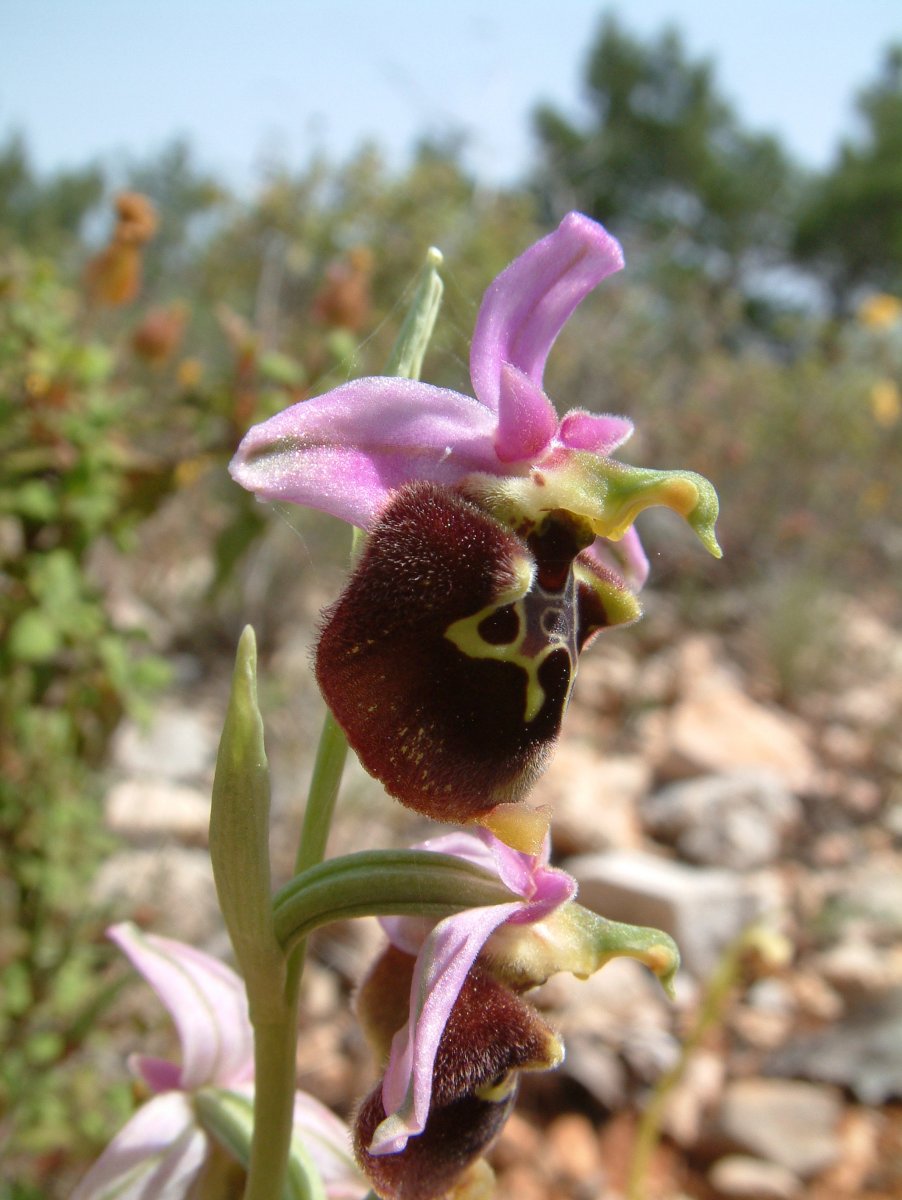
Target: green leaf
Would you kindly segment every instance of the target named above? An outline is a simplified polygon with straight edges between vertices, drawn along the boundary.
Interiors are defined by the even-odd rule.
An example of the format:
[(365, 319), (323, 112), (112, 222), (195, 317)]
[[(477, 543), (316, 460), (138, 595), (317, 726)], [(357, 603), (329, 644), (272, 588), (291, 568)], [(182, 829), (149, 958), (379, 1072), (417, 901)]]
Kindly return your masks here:
[(210, 853), (218, 896), (232, 944), (246, 983), (253, 1018), (268, 1010), (280, 1012), (286, 964), (273, 930), (269, 852), (270, 787), (262, 721), (257, 702), (256, 677), (256, 645), (253, 629), (248, 625), (239, 640), (229, 705), (219, 748), (213, 788), (210, 827)]
[(443, 259), (441, 252), (435, 247), (429, 247), (423, 267), (419, 275), (413, 299), (385, 368), (385, 374), (411, 379), (419, 378), (425, 354), (441, 304), (444, 286), (438, 271)]
[(276, 937), (286, 952), (315, 929), (330, 922), (369, 915), (398, 915), (425, 916), (439, 919), (470, 908), (510, 902), (519, 899), (492, 874), (456, 856), (413, 850), (367, 851), (335, 858), (300, 873), (276, 894), (273, 908)]
[(55, 624), (43, 609), (33, 608), (22, 613), (14, 622), (9, 632), (8, 647), (11, 657), (21, 662), (40, 663), (49, 661), (58, 653), (62, 644), (62, 638)]
[(280, 352), (271, 351), (263, 354), (259, 360), (259, 369), (262, 376), (271, 381), (288, 387), (302, 385), (306, 377), (302, 366), (294, 359)]
[(15, 492), (15, 508), (21, 515), (36, 521), (47, 522), (56, 517), (59, 509), (59, 501), (54, 491), (46, 481), (35, 479), (25, 481)]

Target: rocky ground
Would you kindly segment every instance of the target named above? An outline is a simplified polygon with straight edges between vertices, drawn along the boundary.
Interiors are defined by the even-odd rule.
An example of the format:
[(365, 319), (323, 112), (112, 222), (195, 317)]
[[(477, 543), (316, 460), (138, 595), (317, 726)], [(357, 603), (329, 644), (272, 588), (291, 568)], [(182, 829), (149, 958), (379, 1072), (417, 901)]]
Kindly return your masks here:
[[(791, 1200), (902, 1197), (902, 849), (902, 636), (879, 611), (838, 599), (829, 601), (831, 637), (823, 661), (790, 700), (770, 660), (764, 664), (747, 599), (723, 597), (718, 622), (687, 621), (674, 600), (652, 595), (644, 624), (602, 639), (585, 656), (558, 755), (533, 799), (554, 805), (555, 855), (580, 881), (582, 902), (612, 918), (662, 927), (677, 937), (685, 960), (673, 1006), (642, 966), (618, 960), (587, 982), (555, 977), (535, 997), (567, 1039), (567, 1061), (555, 1075), (525, 1081), (519, 1108), (494, 1152), (501, 1200), (611, 1200), (625, 1195), (645, 1112), (660, 1107), (661, 1130), (640, 1196)], [(105, 816), (122, 844), (95, 882), (98, 899), (158, 930), (227, 955), (205, 848), (211, 776), (230, 667), (224, 652), (220, 664), (176, 655), (177, 681), (147, 727), (125, 724), (116, 740)], [(299, 1067), (301, 1084), (343, 1112), (371, 1085), (372, 1067), (348, 1009), (349, 996), (380, 940), (375, 923), (366, 920), (319, 937), (305, 981)], [(306, 591), (294, 622), (278, 625), (262, 668), (261, 691), (274, 776), (273, 857), (281, 880), (289, 873), (297, 822), (322, 710), (310, 677), (307, 646), (319, 595)], [(427, 827), (392, 803), (354, 763), (350, 769), (330, 849), (334, 852), (417, 840)], [(751, 924), (766, 933), (767, 952), (740, 956), (717, 1004), (709, 989), (730, 948)]]

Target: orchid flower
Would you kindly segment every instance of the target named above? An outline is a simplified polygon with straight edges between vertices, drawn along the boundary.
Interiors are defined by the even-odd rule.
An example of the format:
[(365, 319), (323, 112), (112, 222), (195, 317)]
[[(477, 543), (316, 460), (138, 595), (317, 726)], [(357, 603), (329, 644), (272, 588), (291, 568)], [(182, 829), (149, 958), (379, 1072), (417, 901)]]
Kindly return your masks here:
[[(182, 1065), (141, 1055), (132, 1056), (128, 1065), (153, 1094), (120, 1131), (76, 1188), (71, 1200), (179, 1200), (204, 1193), (195, 1191), (213, 1151), (213, 1143), (197, 1112), (204, 1098), (253, 1095), (253, 1036), (242, 979), (221, 962), (181, 942), (144, 933), (128, 922), (112, 927), (107, 933), (159, 996), (176, 1025), (182, 1052)], [(350, 1157), (349, 1132), (340, 1120), (311, 1096), (299, 1092), (294, 1096), (295, 1135), (305, 1148), (323, 1182), (328, 1200), (358, 1200), (367, 1190)]]
[(264, 499), (285, 500), (321, 509), (369, 531), (367, 543), (341, 599), (328, 611), (317, 651), (317, 676), (323, 695), (365, 767), (401, 802), (438, 820), (493, 823), (489, 814), (519, 803), (547, 761), (569, 698), (579, 654), (600, 629), (635, 619), (641, 611), (631, 589), (641, 587), (649, 568), (632, 524), (639, 511), (655, 503), (669, 506), (685, 517), (711, 552), (720, 555), (713, 530), (718, 504), (711, 484), (692, 472), (642, 471), (608, 457), (633, 431), (629, 419), (576, 409), (559, 418), (541, 385), (548, 352), (574, 309), (599, 282), (624, 265), (619, 244), (602, 227), (580, 213), (570, 213), (555, 231), (532, 246), (495, 279), (484, 296), (471, 342), (470, 371), (474, 396), (401, 378), (362, 378), (289, 408), (247, 432), (230, 467), (235, 480)]
[[(477, 835), (461, 832), (428, 840), (417, 849), (460, 856), (499, 878), (518, 900), (456, 913), (436, 923), (413, 917), (381, 917), (390, 944), (360, 989), (356, 1008), (370, 1042), (387, 1061), (382, 1083), (359, 1110), (354, 1134), (358, 1158), (382, 1196), (404, 1197), (405, 1180), (416, 1179), (415, 1196), (432, 1196), (424, 1180), (425, 1171), (440, 1196), (469, 1160), (478, 1157), (496, 1134), (513, 1104), (519, 1071), (551, 1069), (563, 1059), (563, 1046), (553, 1031), (519, 995), (563, 969), (585, 978), (616, 954), (630, 954), (648, 963), (668, 986), (678, 964), (677, 950), (666, 934), (607, 922), (575, 904), (576, 882), (567, 872), (548, 866), (549, 840), (536, 856), (514, 850), (484, 829)], [(448, 1142), (471, 1149), (470, 1158), (460, 1149), (446, 1161), (441, 1150)], [(399, 982), (410, 979), (408, 998), (402, 1009)]]

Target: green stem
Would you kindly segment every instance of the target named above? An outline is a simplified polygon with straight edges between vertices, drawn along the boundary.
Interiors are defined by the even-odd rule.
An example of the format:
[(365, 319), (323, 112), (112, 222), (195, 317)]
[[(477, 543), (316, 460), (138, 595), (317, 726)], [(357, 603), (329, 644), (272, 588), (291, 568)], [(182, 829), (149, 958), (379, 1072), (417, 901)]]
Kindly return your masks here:
[[(255, 1024), (255, 1093), (254, 1130), (245, 1200), (275, 1200), (283, 1195), (292, 1133), (298, 1027), (298, 999), (306, 947), (306, 938), (297, 943), (288, 957), (281, 1019), (271, 1024)], [(323, 860), (348, 749), (346, 737), (328, 710), (324, 721), (308, 795), (296, 861), (298, 871), (308, 870)]]
[(702, 1042), (708, 1031), (722, 1020), (724, 1008), (740, 972), (743, 957), (758, 932), (756, 926), (745, 931), (727, 947), (708, 982), (693, 1026), (683, 1041), (678, 1058), (673, 1067), (657, 1080), (650, 1099), (640, 1117), (630, 1163), (626, 1194), (627, 1200), (645, 1200), (645, 1183), (651, 1161), (658, 1144), (666, 1106), (671, 1094), (682, 1079), (691, 1058)]
[(293, 1108), (296, 1083), (296, 1052), (297, 1044), (296, 1005), (290, 1009), (286, 998), (285, 1009), (280, 1020), (255, 1023), (255, 1067), (254, 1130), (244, 1200), (279, 1200), (284, 1194), (288, 1171), (288, 1163), (293, 1127)]
[(323, 861), (327, 841), (348, 750), (347, 738), (328, 709), (324, 720), (303, 821), (302, 832), (295, 863), (295, 875)]

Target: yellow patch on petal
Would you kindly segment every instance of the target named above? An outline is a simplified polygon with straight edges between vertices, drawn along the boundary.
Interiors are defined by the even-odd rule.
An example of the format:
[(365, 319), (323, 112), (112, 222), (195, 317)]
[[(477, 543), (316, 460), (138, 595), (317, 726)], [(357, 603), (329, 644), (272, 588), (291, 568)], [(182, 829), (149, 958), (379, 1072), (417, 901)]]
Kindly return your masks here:
[(525, 804), (499, 804), (487, 813), (479, 817), (474, 823), (486, 828), (507, 845), (516, 850), (533, 855), (540, 853), (551, 824), (552, 811), (549, 805), (532, 808)]

